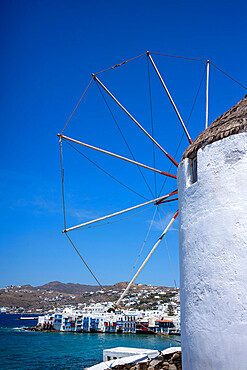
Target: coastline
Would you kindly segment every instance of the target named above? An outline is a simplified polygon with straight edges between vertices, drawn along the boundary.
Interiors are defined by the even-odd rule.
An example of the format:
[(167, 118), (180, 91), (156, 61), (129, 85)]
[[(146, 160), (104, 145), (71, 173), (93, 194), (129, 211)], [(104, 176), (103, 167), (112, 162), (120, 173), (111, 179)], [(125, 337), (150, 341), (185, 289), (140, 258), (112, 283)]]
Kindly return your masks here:
[(116, 346), (154, 349), (160, 351), (174, 346), (174, 343), (167, 338), (151, 335), (140, 335), (126, 334), (118, 335), (114, 333), (107, 335), (109, 333), (90, 333), (86, 332), (75, 335), (75, 332), (42, 331), (31, 331), (23, 330), (23, 326), (28, 326), (28, 322), (24, 324), (19, 320), (13, 320), (13, 317), (8, 317), (9, 321), (11, 320), (11, 326), (7, 323), (1, 325), (0, 332), (0, 345), (2, 350), (0, 354), (0, 358), (1, 368), (12, 369), (22, 368), (24, 363), (26, 368), (32, 368), (30, 369), (45, 367), (49, 369), (61, 369), (68, 368), (72, 370), (76, 370), (79, 368), (89, 367), (102, 362), (103, 349), (116, 347)]

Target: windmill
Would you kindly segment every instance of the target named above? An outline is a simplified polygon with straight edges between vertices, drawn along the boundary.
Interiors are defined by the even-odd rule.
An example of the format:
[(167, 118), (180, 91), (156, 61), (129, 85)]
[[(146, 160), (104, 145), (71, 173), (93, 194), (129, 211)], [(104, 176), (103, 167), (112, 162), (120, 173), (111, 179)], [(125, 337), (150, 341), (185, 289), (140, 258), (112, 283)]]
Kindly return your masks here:
[[(180, 165), (176, 162), (177, 149), (174, 157), (154, 138), (153, 131), (150, 135), (148, 131), (120, 101), (102, 81), (99, 75), (107, 71), (116, 69), (146, 55), (148, 66), (152, 66), (155, 73), (177, 117), (177, 121), (182, 125), (183, 134), (187, 139), (190, 148), (192, 148), (197, 141), (193, 142), (189, 134), (187, 127), (200, 90), (205, 76), (206, 76), (205, 101), (205, 124), (206, 132), (210, 132), (212, 126), (208, 127), (209, 68), (210, 64), (225, 74), (222, 70), (207, 60), (166, 55), (166, 57), (179, 58), (197, 61), (204, 64), (204, 69), (189, 118), (185, 124), (170, 91), (161, 74), (153, 58), (156, 53), (147, 52), (136, 57), (119, 64), (98, 73), (93, 74), (91, 80), (73, 112), (61, 133), (58, 134), (60, 147), (63, 201), (64, 223), (64, 227), (63, 232), (103, 291), (108, 295), (106, 291), (75, 245), (70, 236), (72, 231), (109, 223), (111, 219), (142, 208), (150, 205), (155, 208), (154, 214), (147, 232), (144, 242), (131, 272), (127, 286), (117, 301), (113, 303), (115, 307), (119, 308), (123, 299), (142, 270), (148, 261), (171, 227), (178, 216), (181, 208), (182, 210), (182, 222), (180, 219), (180, 251), (186, 250), (188, 232), (184, 230), (183, 221), (185, 217), (186, 230), (189, 230), (189, 219), (186, 215), (192, 213), (194, 208), (190, 208), (190, 213), (183, 203), (187, 198), (184, 196), (188, 187), (188, 180), (194, 187), (194, 183), (201, 183), (197, 178), (197, 174), (200, 169), (197, 163), (197, 155), (190, 158), (184, 157)], [(85, 156), (84, 154), (79, 151), (78, 146), (86, 148), (134, 165), (136, 166), (148, 186), (141, 169), (148, 170), (166, 178), (172, 179), (174, 183), (173, 187), (169, 191), (162, 195), (165, 182), (161, 188), (160, 195), (141, 203), (135, 204), (121, 210), (86, 221), (73, 226), (67, 226), (66, 217), (64, 179), (64, 170), (62, 146), (63, 142), (73, 147), (76, 151)], [(153, 147), (160, 151), (170, 163), (170, 167), (166, 172), (154, 165), (151, 166), (136, 160), (134, 155), (124, 137), (120, 127), (116, 122), (119, 130), (128, 148), (132, 158), (125, 156), (116, 153), (71, 137), (64, 134), (64, 131), (70, 122), (89, 88), (94, 82), (99, 89), (107, 105), (114, 120), (116, 120), (103, 94), (103, 92), (111, 99), (152, 143)], [(174, 212), (170, 217), (165, 228), (160, 217), (162, 232), (143, 261), (135, 274), (130, 278), (134, 270), (139, 259), (153, 223), (158, 209), (159, 218), (162, 205), (176, 203), (179, 197), (179, 209)], [(191, 262), (182, 263), (181, 258), (182, 254), (180, 254), (181, 283), (182, 291), (182, 308), (185, 312), (185, 302), (188, 296), (193, 295), (191, 289), (183, 291), (184, 279), (187, 269)], [(127, 186), (96, 164), (96, 166), (102, 170), (109, 176), (122, 185), (133, 192), (138, 194), (137, 190), (134, 190)], [(176, 183), (177, 177), (174, 172), (178, 170), (179, 178), (179, 188), (176, 190)], [(193, 355), (189, 356), (186, 369), (191, 369), (188, 365), (192, 359), (197, 363)], [(152, 115), (151, 92), (150, 95), (151, 119), (152, 121)], [(199, 236), (202, 231), (198, 228), (197, 232)], [(245, 87), (228, 75), (233, 80), (243, 87)], [(207, 146), (207, 141), (202, 140), (203, 144)], [(181, 146), (182, 138), (178, 144), (178, 148)], [(168, 256), (170, 260), (169, 250), (167, 246)], [(210, 188), (206, 193), (210, 194)], [(193, 263), (196, 265), (196, 258)], [(195, 256), (191, 255), (192, 260)], [(73, 145), (77, 145), (76, 149)], [(192, 207), (196, 207), (195, 203)]]

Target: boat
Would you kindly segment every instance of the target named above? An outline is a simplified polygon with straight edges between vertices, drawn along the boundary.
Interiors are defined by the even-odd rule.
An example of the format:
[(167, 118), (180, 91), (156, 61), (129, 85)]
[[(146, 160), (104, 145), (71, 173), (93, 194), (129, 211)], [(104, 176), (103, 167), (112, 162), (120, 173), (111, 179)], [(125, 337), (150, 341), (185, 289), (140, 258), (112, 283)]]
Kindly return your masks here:
[(17, 319), (21, 320), (38, 320), (38, 316), (36, 317), (21, 317)]

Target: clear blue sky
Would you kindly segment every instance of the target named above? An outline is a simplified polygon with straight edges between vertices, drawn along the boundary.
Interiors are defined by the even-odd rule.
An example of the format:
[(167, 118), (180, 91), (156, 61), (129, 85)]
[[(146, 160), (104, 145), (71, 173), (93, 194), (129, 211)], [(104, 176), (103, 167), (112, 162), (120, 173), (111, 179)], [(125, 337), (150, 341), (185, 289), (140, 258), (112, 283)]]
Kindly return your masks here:
[[(93, 280), (61, 232), (63, 223), (59, 155), (57, 133), (61, 131), (91, 77), (91, 73), (99, 71), (149, 50), (155, 52), (209, 59), (245, 85), (247, 84), (246, 23), (246, 1), (175, 1), (65, 1), (16, 1), (1, 1), (1, 67), (0, 108), (1, 128), (0, 144), (1, 156), (1, 202), (0, 286), (11, 284), (42, 284), (52, 280), (95, 284)], [(78, 244), (78, 248), (100, 280), (104, 285), (126, 280), (140, 249), (154, 212), (152, 208), (137, 216), (108, 226), (72, 232), (70, 236)], [(121, 187), (64, 144), (66, 203), (69, 226), (142, 202), (142, 198)], [(67, 135), (129, 157), (128, 151), (94, 83), (65, 131)], [(146, 56), (99, 76), (150, 133), (151, 129)], [(205, 66), (201, 63), (153, 56), (186, 122)], [(174, 155), (182, 133), (179, 123), (154, 72), (150, 69), (155, 137), (168, 152)], [(212, 67), (210, 73), (210, 122), (229, 108), (245, 95), (245, 91)], [(87, 149), (78, 148), (84, 153), (119, 179), (149, 199), (153, 198), (134, 165), (123, 163)], [(137, 159), (146, 164), (153, 165), (152, 144), (116, 106), (106, 98)], [(138, 282), (166, 285), (174, 285), (164, 241), (162, 242), (147, 266), (139, 277)], [(193, 140), (204, 128), (205, 79), (188, 127)], [(174, 229), (168, 234), (167, 240), (177, 282), (179, 278), (177, 222)], [(161, 233), (160, 221), (157, 217), (142, 255), (142, 260)], [(157, 168), (168, 172), (170, 163), (158, 149), (155, 151)], [(143, 170), (154, 193), (154, 174)], [(185, 138), (177, 157), (178, 162), (188, 144)], [(170, 179), (164, 189), (164, 193), (176, 183)], [(160, 190), (163, 178), (158, 175), (157, 183)], [(164, 225), (168, 222), (164, 214), (161, 215)]]

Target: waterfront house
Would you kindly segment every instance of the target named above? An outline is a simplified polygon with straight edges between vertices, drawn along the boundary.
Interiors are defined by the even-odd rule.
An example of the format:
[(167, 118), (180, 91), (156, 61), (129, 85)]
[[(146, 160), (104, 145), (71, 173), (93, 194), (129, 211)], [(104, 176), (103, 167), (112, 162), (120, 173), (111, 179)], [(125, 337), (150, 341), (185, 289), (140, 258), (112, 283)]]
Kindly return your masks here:
[(139, 333), (147, 333), (151, 331), (160, 332), (165, 332), (173, 330), (179, 333), (180, 327), (179, 309), (172, 318), (172, 319), (165, 314), (165, 309), (159, 310), (145, 310), (147, 311), (131, 310), (117, 311), (114, 313), (108, 313), (109, 305), (107, 302), (103, 304), (93, 304), (77, 309), (73, 306), (68, 306), (62, 310), (58, 309), (54, 312), (49, 313), (43, 316), (38, 316), (38, 324), (42, 329), (47, 330), (53, 329), (57, 331), (80, 332), (95, 332), (118, 333), (128, 333), (132, 334)]
[(156, 319), (155, 322), (155, 332), (162, 333), (169, 333), (169, 331), (172, 327), (173, 330), (175, 327), (175, 326), (172, 320), (166, 319)]

